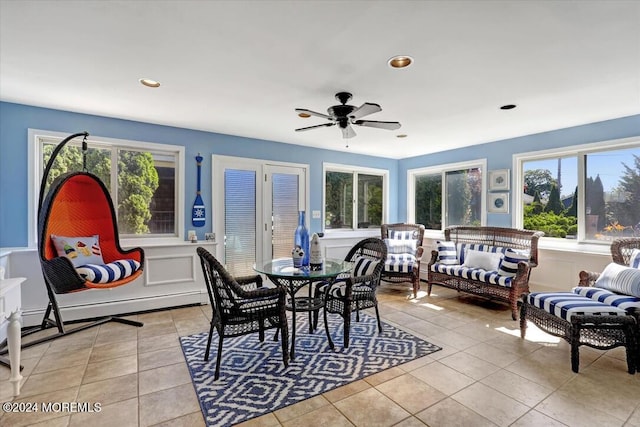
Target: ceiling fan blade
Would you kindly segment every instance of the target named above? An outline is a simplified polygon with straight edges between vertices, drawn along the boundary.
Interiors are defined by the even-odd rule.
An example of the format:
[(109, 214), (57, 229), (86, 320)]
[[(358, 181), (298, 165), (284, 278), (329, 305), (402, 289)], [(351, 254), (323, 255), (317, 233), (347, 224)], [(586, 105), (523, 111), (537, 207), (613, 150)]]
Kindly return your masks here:
[(343, 136), (344, 139), (352, 138), (356, 136), (356, 133), (349, 123), (344, 127), (341, 126), (341, 129)]
[(364, 103), (359, 107), (352, 111), (348, 116), (352, 119), (358, 119), (367, 115), (382, 111), (380, 105), (373, 103)]
[(296, 108), (295, 111), (298, 113), (305, 113), (310, 115), (324, 118), (333, 121), (334, 119), (333, 117), (328, 115), (316, 112), (311, 110), (305, 109)]
[(357, 120), (352, 124), (368, 127), (378, 128), (382, 129), (393, 130), (399, 129), (402, 125), (398, 122), (376, 121), (364, 120)]
[(335, 122), (331, 122), (333, 123), (325, 123), (323, 124), (306, 127), (295, 129), (296, 132), (305, 131), (317, 128), (324, 127), (334, 126), (335, 124)]

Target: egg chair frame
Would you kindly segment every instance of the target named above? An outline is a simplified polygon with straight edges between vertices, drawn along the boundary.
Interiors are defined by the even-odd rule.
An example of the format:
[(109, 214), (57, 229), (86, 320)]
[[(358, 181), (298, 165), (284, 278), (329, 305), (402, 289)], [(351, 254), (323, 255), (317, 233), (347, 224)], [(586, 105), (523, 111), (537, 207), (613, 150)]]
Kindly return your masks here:
[[(23, 348), (28, 347), (110, 322), (115, 322), (140, 327), (144, 323), (112, 315), (64, 322), (56, 294), (65, 294), (94, 289), (104, 289), (117, 287), (130, 283), (142, 274), (144, 267), (144, 251), (139, 247), (124, 251), (120, 245), (115, 209), (108, 189), (98, 177), (88, 172), (86, 168), (87, 141), (88, 133), (82, 132), (68, 136), (56, 147), (47, 163), (40, 186), (38, 209), (38, 253), (49, 300), (41, 325), (23, 331), (23, 336), (50, 328), (57, 327), (57, 333), (24, 344)], [(99, 235), (101, 251), (105, 264), (120, 259), (133, 259), (140, 263), (139, 269), (126, 278), (105, 283), (93, 283), (80, 276), (67, 256), (59, 256), (51, 239), (52, 234), (72, 236)], [(47, 179), (56, 158), (64, 146), (70, 141), (83, 135), (82, 147), (83, 171), (65, 173), (55, 179), (44, 198)], [(67, 324), (84, 323), (74, 328), (66, 328)]]

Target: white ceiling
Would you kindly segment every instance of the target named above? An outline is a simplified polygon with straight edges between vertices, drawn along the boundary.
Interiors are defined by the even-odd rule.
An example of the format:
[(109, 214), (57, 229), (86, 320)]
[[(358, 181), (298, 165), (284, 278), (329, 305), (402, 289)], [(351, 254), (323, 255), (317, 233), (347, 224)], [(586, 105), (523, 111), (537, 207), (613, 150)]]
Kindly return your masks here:
[[(402, 158), (640, 113), (640, 1), (252, 1), (24, 1), (0, 0), (0, 99), (4, 101), (296, 144), (394, 158)], [(353, 92), (352, 104), (379, 103), (383, 110), (364, 119), (402, 122), (399, 131), (354, 127), (359, 136), (343, 141), (338, 127), (326, 127), (306, 132), (294, 132), (295, 128), (324, 123), (323, 118), (300, 119), (293, 109), (306, 108), (323, 113), (336, 102), (333, 95), (339, 91)], [(406, 70), (388, 68), (387, 59), (398, 54), (412, 55), (416, 62)], [(144, 88), (137, 80), (143, 77), (161, 81), (159, 89)], [(512, 103), (519, 107), (505, 112), (497, 107)], [(404, 139), (395, 138), (400, 132), (409, 135)]]

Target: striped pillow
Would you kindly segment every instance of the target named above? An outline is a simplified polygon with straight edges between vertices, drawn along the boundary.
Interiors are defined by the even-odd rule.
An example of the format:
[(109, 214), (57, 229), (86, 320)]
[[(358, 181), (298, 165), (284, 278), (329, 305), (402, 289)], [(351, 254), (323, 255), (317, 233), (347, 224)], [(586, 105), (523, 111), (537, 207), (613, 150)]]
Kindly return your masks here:
[(640, 269), (623, 266), (615, 263), (610, 263), (604, 270), (593, 285), (598, 288), (605, 289), (622, 294), (640, 297)]
[(418, 232), (414, 230), (403, 231), (399, 231), (391, 230), (388, 234), (388, 238), (392, 239), (407, 240), (418, 240)]
[(374, 273), (379, 261), (367, 257), (359, 256), (355, 258), (354, 263), (352, 269), (352, 276), (356, 277), (369, 275)]
[(450, 241), (437, 241), (438, 261), (440, 264), (449, 265), (458, 265), (459, 263), (457, 257), (456, 246), (454, 242)]
[(86, 264), (75, 269), (79, 275), (87, 281), (94, 283), (108, 283), (129, 277), (140, 268), (140, 264), (138, 261), (130, 259), (124, 259), (122, 260), (118, 260), (108, 264), (104, 264), (100, 265), (96, 264)]
[(630, 267), (640, 269), (640, 249), (634, 249), (632, 252), (630, 259), (629, 265)]
[(513, 277), (517, 276), (518, 264), (521, 261), (529, 261), (529, 255), (525, 254), (509, 249), (507, 249), (501, 262), (498, 270), (498, 274), (509, 277)]

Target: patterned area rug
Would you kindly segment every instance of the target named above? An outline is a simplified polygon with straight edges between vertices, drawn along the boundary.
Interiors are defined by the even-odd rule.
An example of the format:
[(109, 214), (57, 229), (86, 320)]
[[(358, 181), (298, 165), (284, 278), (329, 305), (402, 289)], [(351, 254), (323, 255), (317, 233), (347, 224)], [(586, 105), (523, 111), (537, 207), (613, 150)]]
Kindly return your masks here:
[(181, 338), (181, 344), (207, 426), (222, 426), (233, 425), (323, 393), (354, 381), (442, 349), (441, 348), (383, 322), (383, 333), (378, 334), (375, 318), (361, 313), (361, 322), (352, 321), (350, 344), (348, 349), (342, 348), (342, 319), (337, 316), (329, 315), (329, 325), (336, 348), (332, 352), (328, 345), (322, 320), (314, 334), (309, 334), (307, 316), (299, 316), (296, 341), (296, 357), (286, 369), (282, 363), (281, 344), (272, 340), (274, 330), (269, 330), (264, 342), (259, 342), (257, 334), (225, 339), (219, 381), (213, 381), (218, 337), (214, 334), (209, 362), (203, 362), (208, 333), (202, 333)]

